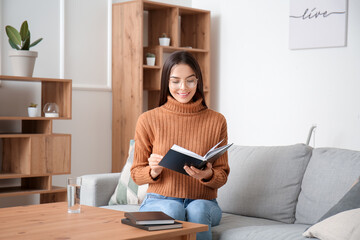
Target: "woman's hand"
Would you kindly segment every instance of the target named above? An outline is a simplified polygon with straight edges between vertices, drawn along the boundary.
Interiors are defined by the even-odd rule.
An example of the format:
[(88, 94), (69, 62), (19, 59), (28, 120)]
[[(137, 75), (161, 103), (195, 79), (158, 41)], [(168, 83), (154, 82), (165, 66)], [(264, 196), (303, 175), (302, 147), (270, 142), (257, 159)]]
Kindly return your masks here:
[(149, 158), (148, 159), (149, 165), (151, 169), (150, 174), (153, 179), (154, 179), (159, 176), (163, 169), (163, 167), (158, 165), (161, 160), (162, 160), (163, 156), (156, 154), (151, 154)]
[(191, 176), (197, 179), (202, 180), (202, 179), (206, 180), (210, 180), (213, 175), (212, 164), (208, 162), (205, 169), (203, 170), (198, 169), (192, 166), (191, 167), (187, 166), (184, 166), (184, 170)]

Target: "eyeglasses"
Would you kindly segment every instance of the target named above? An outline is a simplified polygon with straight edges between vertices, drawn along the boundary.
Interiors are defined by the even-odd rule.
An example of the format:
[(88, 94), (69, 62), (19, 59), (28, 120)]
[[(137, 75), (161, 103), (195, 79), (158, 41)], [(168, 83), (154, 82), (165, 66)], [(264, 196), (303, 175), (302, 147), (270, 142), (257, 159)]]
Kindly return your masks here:
[(198, 80), (197, 78), (192, 78), (188, 79), (184, 80), (186, 81), (181, 81), (178, 79), (170, 79), (169, 82), (169, 87), (173, 89), (179, 89), (181, 88), (181, 84), (185, 83), (185, 86), (189, 87), (187, 88), (192, 88), (196, 87)]

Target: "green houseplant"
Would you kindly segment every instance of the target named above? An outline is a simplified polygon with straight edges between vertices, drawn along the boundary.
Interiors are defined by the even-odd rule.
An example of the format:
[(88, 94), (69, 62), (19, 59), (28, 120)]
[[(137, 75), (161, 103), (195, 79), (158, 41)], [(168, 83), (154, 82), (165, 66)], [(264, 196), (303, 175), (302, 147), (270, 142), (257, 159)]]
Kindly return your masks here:
[(164, 33), (159, 37), (159, 42), (160, 46), (169, 46), (170, 44), (170, 38), (166, 35), (168, 34)]
[(37, 115), (37, 104), (33, 103), (31, 103), (28, 107), (28, 113), (29, 117), (36, 117)]
[(146, 55), (146, 59), (147, 65), (152, 66), (156, 65), (155, 64), (155, 54), (151, 53), (147, 53)]
[(9, 39), (9, 44), (14, 50), (9, 50), (9, 56), (11, 57), (13, 70), (13, 74), (17, 76), (24, 76), (31, 77), (33, 73), (36, 58), (39, 54), (35, 51), (30, 51), (29, 49), (37, 44), (42, 41), (42, 37), (31, 43), (31, 36), (27, 21), (24, 21), (21, 26), (19, 32), (13, 27), (8, 24), (5, 28), (6, 33)]

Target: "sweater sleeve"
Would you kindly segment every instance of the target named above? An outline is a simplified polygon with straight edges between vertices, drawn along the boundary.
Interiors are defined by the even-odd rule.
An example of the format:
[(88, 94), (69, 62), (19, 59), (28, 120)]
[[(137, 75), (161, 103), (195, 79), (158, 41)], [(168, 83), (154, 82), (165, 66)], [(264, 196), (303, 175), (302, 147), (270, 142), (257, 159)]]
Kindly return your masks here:
[[(213, 175), (211, 179), (206, 181), (202, 180), (201, 179), (201, 183), (208, 187), (215, 189), (217, 189), (224, 185), (227, 181), (227, 180), (230, 170), (228, 163), (228, 152), (226, 152), (218, 159), (214, 162), (212, 167), (213, 171)], [(221, 127), (220, 137), (218, 141), (224, 140), (222, 144), (221, 142), (221, 146), (228, 144), (227, 125), (226, 120), (223, 116), (223, 119)]]
[(146, 116), (143, 113), (139, 118), (136, 125), (135, 136), (135, 142), (134, 157), (133, 164), (131, 168), (131, 176), (135, 183), (139, 185), (157, 182), (156, 181), (160, 179), (158, 178), (155, 180), (151, 177), (150, 172), (150, 167), (148, 161), (148, 159), (152, 152), (153, 147), (152, 144), (154, 137), (149, 126)]

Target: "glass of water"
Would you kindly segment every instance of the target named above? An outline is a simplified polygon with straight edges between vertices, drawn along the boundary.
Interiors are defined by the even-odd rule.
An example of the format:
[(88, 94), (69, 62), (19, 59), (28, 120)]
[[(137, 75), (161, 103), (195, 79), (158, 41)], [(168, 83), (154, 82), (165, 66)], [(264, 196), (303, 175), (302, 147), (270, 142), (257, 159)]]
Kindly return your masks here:
[(67, 191), (68, 209), (68, 213), (79, 213), (81, 212), (80, 199), (80, 193), (82, 181), (81, 177), (71, 177), (67, 179)]

